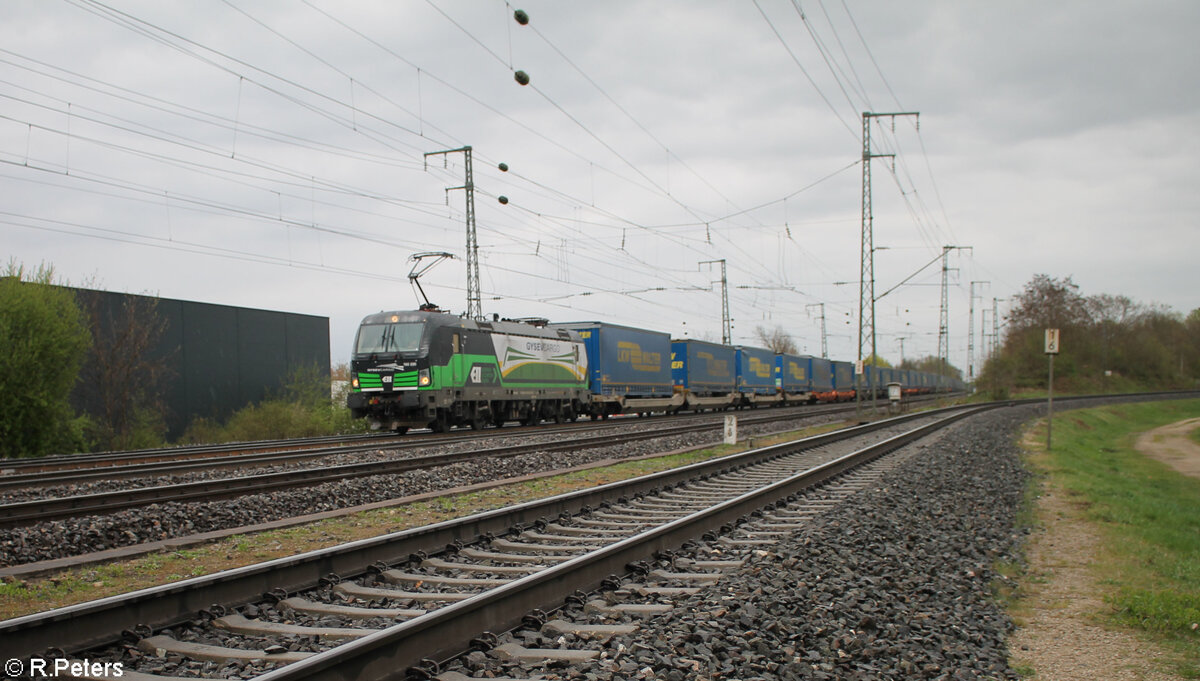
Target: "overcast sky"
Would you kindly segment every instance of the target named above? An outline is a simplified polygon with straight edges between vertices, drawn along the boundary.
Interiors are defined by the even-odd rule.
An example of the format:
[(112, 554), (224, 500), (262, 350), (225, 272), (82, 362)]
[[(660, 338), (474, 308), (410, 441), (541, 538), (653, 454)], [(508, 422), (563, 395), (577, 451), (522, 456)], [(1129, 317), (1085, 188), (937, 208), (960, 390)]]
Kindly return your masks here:
[[(821, 353), (820, 304), (824, 303), (830, 356), (856, 357), (862, 174), (862, 112), (919, 112), (921, 116), (876, 119), (871, 134), (872, 160), (877, 296), (915, 275), (877, 302), (878, 348), (885, 359), (931, 355), (938, 347), (941, 266), (936, 260), (944, 245), (963, 246), (948, 257), (950, 361), (967, 369), (969, 290), (976, 283), (976, 355), (982, 311), (1013, 295), (1037, 273), (1073, 278), (1084, 294), (1122, 294), (1184, 313), (1200, 306), (1200, 87), (1200, 2), (783, 1), (527, 2), (528, 26), (513, 21), (514, 6), (494, 1), (429, 1), (7, 0), (0, 10), (0, 254), (29, 266), (48, 262), (72, 285), (330, 317), (332, 361), (345, 361), (358, 320), (381, 309), (413, 309), (420, 301), (406, 280), (413, 252), (449, 251), (459, 258), (435, 266), (421, 280), (431, 300), (456, 313), (466, 308), (464, 191), (464, 154), (423, 155), (472, 145), (484, 313), (562, 321), (599, 320), (721, 340), (720, 267), (701, 262), (726, 259), (734, 343), (755, 344), (755, 327), (783, 327), (808, 354)], [(528, 87), (513, 81), (516, 69), (529, 73)]]

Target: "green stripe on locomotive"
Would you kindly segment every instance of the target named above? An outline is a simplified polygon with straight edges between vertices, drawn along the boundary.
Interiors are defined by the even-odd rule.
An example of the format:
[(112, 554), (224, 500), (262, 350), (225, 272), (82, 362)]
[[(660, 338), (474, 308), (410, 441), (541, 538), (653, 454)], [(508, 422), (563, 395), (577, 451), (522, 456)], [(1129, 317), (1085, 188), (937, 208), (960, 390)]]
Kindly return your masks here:
[(431, 382), (429, 386), (422, 386), (419, 390), (435, 390), (449, 388), (466, 388), (479, 387), (536, 389), (561, 388), (586, 388), (586, 378), (570, 367), (558, 362), (547, 362), (530, 359), (506, 363), (505, 369), (501, 370), (501, 363), (495, 355), (459, 353), (451, 356), (446, 364), (430, 367)]

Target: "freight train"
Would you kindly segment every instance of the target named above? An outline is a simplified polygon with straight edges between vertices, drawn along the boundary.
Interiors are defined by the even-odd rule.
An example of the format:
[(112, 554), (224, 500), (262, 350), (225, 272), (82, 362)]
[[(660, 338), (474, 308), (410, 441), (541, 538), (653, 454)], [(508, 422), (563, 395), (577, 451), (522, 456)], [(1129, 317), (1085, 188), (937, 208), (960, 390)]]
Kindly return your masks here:
[[(851, 400), (856, 398), (855, 364), (746, 346), (728, 346), (694, 339), (672, 340), (670, 334), (601, 322), (550, 323), (544, 319), (473, 320), (432, 309), (381, 312), (364, 318), (356, 335), (351, 362), (351, 391), (346, 401), (354, 417), (368, 419), (372, 428), (400, 432), (426, 426), (439, 433), (454, 426), (499, 427), (512, 420), (528, 425), (547, 420), (559, 422), (624, 414), (670, 413)], [(923, 372), (867, 367), (862, 384), (869, 395), (885, 396), (888, 383), (899, 383), (905, 395), (962, 390), (962, 381)]]

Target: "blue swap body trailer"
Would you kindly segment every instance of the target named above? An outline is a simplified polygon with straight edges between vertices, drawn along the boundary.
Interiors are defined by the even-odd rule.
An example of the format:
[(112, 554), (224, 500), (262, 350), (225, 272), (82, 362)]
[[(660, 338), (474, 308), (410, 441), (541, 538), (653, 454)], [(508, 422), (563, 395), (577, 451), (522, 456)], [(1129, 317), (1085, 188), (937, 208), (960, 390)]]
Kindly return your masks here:
[(732, 347), (710, 342), (692, 339), (672, 340), (671, 371), (675, 392), (683, 394), (685, 409), (694, 410), (727, 408), (732, 405), (736, 396), (736, 351)]
[(814, 358), (810, 356), (804, 356), (789, 354), (776, 354), (776, 367), (777, 385), (786, 403), (806, 403), (814, 401), (813, 375), (812, 368)]
[(855, 364), (847, 361), (835, 361), (832, 362), (833, 376), (833, 385), (834, 401), (846, 401), (855, 399)]
[(568, 329), (577, 332), (584, 344), (589, 366), (588, 388), (591, 394), (591, 414), (594, 418), (623, 413), (647, 413), (659, 411), (674, 412), (684, 405), (683, 394), (675, 394), (670, 365), (671, 337), (666, 333), (601, 322), (569, 322), (548, 325), (552, 329)]
[(810, 367), (811, 371), (812, 391), (814, 396), (818, 401), (827, 402), (836, 401), (836, 395), (834, 391), (833, 368), (833, 361), (827, 358), (812, 357)]
[(765, 404), (777, 404), (782, 402), (782, 397), (775, 385), (775, 353), (770, 350), (739, 345), (736, 349), (737, 377), (737, 389), (740, 395), (740, 406), (754, 407)]
[(882, 390), (886, 383), (884, 376), (885, 369), (873, 365), (864, 367), (863, 385), (864, 387), (864, 398), (868, 398), (872, 396), (878, 397), (882, 396)]

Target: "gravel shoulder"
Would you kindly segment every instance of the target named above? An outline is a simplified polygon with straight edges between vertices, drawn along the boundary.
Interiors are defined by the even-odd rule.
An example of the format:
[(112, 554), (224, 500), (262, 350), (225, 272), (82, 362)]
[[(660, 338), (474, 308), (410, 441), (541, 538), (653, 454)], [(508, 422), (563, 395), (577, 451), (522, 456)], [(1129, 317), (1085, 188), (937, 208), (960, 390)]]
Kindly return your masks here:
[[(605, 623), (638, 624), (637, 631), (602, 641), (586, 641), (523, 630), (511, 636), (530, 648), (578, 647), (599, 652), (598, 657), (565, 670), (550, 663), (507, 661), (477, 651), (450, 665), (465, 674), (533, 678), (575, 678), (602, 681), (655, 678), (670, 681), (715, 681), (719, 679), (866, 681), (900, 679), (979, 680), (1019, 679), (1008, 663), (1009, 618), (992, 590), (1004, 577), (992, 566), (1015, 563), (1024, 532), (1015, 527), (1027, 477), (1018, 458), (1017, 433), (1034, 412), (1025, 406), (978, 415), (901, 451), (910, 455), (884, 478), (822, 512), (792, 534), (751, 552), (744, 567), (724, 573), (719, 582), (690, 596), (670, 599), (673, 607), (659, 616), (635, 622), (626, 614)], [(588, 615), (568, 607), (563, 618), (587, 620)], [(699, 549), (721, 550), (718, 542)]]
[[(1105, 627), (1100, 620), (1112, 607), (1103, 601), (1103, 589), (1092, 567), (1102, 547), (1100, 531), (1084, 517), (1085, 503), (1043, 477), (1041, 493), (1035, 505), (1036, 528), (1026, 546), (1027, 570), (1022, 583), (1022, 598), (1012, 612), (1017, 628), (1010, 639), (1011, 665), (1033, 679), (1060, 681), (1175, 681), (1184, 678), (1161, 671), (1170, 658), (1170, 652), (1132, 632)], [(1186, 440), (1190, 429), (1175, 424), (1146, 433), (1138, 440), (1138, 450), (1161, 461), (1174, 450), (1162, 444), (1177, 437), (1198, 450), (1191, 461), (1200, 474), (1200, 448)], [(1039, 467), (1045, 455), (1027, 435), (1024, 443), (1030, 466)], [(1171, 438), (1154, 437), (1159, 430), (1174, 434)]]

